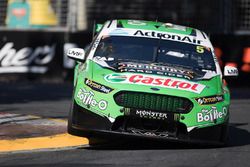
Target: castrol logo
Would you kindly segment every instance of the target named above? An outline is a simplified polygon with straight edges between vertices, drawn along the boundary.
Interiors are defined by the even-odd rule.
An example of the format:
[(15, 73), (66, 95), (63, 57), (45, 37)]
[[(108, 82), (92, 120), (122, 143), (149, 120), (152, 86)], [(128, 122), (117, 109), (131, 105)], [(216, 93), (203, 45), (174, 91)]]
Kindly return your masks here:
[(142, 85), (158, 86), (161, 87), (173, 89), (183, 90), (200, 94), (203, 90), (205, 87), (206, 86), (195, 82), (186, 81), (186, 80), (168, 77), (161, 77), (144, 75), (132, 74), (122, 74), (123, 78), (123, 80), (115, 81), (112, 79), (110, 79), (116, 77), (120, 74), (109, 74), (104, 77), (104, 79), (108, 82), (114, 83), (118, 83)]

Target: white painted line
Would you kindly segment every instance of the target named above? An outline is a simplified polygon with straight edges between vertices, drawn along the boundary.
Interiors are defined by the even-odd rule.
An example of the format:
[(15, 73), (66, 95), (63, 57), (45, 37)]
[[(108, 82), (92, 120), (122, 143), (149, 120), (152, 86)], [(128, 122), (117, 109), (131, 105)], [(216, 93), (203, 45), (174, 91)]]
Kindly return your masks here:
[(33, 119), (39, 119), (40, 117), (33, 116), (29, 115), (25, 116), (21, 116), (8, 118), (1, 118), (0, 120), (0, 124), (13, 122), (18, 121), (23, 121)]
[(22, 66), (19, 66), (15, 67), (1, 67), (0, 69), (0, 73), (12, 73), (10, 72), (21, 73), (26, 72), (39, 73), (43, 74), (44, 73), (48, 70), (48, 67), (33, 66), (29, 67)]
[(21, 114), (16, 114), (4, 113), (0, 112), (0, 119), (3, 118), (8, 118), (12, 117), (21, 116)]

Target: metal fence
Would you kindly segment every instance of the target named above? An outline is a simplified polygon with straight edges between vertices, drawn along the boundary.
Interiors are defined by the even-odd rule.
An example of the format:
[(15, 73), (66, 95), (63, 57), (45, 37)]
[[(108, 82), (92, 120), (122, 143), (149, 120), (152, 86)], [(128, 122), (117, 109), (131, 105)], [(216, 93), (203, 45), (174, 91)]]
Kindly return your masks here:
[(234, 3), (235, 3), (234, 14), (234, 20), (233, 27), (236, 33), (243, 34), (250, 34), (250, 0), (235, 0)]
[(0, 26), (4, 26), (5, 25), (5, 21), (7, 12), (7, 0), (4, 0), (0, 1)]
[(67, 7), (69, 7), (68, 2), (68, 0), (51, 0), (51, 3), (54, 10), (58, 19), (58, 22), (59, 20), (58, 26), (63, 27), (67, 27), (67, 20), (69, 8)]
[[(62, 28), (68, 31), (91, 31), (94, 21), (101, 23), (109, 19), (122, 18), (137, 19), (156, 20), (166, 22), (170, 22), (199, 28), (210, 33), (223, 34), (233, 33), (250, 34), (250, 0), (174, 0), (176, 1), (170, 0), (49, 0), (52, 8), (56, 15), (58, 22), (53, 28)], [(0, 27), (6, 27), (6, 17), (8, 2), (8, 0), (0, 0)], [(36, 0), (41, 1), (43, 0)]]
[(102, 22), (105, 20), (115, 18), (123, 18), (142, 19), (157, 20), (165, 22), (170, 22), (185, 25), (197, 27), (205, 30), (214, 31), (220, 30), (223, 25), (220, 20), (222, 20), (221, 11), (222, 6), (220, 4), (221, 0), (216, 0), (211, 3), (211, 0), (200, 0), (202, 1), (194, 0), (142, 0), (135, 0), (131, 1), (121, 0), (104, 0), (100, 1), (96, 0), (87, 0), (87, 12), (88, 20), (91, 21), (95, 20), (98, 22)]

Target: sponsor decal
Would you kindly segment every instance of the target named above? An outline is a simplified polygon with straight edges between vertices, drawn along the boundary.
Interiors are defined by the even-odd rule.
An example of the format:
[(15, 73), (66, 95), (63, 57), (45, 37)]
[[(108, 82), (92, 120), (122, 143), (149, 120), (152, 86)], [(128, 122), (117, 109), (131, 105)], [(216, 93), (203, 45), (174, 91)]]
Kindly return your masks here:
[(227, 108), (225, 107), (223, 107), (222, 111), (218, 111), (216, 107), (214, 106), (212, 107), (210, 108), (212, 109), (202, 109), (201, 112), (197, 113), (197, 122), (215, 122), (217, 119), (224, 118), (227, 116), (228, 112)]
[(170, 120), (179, 121), (180, 119), (180, 114), (167, 113), (156, 111), (142, 109), (128, 108), (123, 108), (119, 111), (124, 112), (124, 115), (129, 116), (133, 116), (137, 117), (150, 119), (163, 120)]
[(150, 131), (135, 129), (131, 129), (131, 132), (138, 135), (143, 135), (153, 137), (169, 137), (169, 133), (168, 135), (169, 132), (160, 132)]
[(167, 119), (168, 117), (167, 113), (157, 112), (152, 111), (148, 110), (140, 110), (136, 109), (135, 111), (135, 115), (137, 115), (142, 118), (154, 119), (158, 119), (163, 120)]
[(108, 102), (104, 100), (102, 100), (102, 99), (98, 101), (94, 99), (95, 95), (94, 92), (85, 90), (84, 88), (83, 88), (79, 90), (77, 94), (77, 98), (79, 98), (83, 104), (91, 107), (96, 107), (101, 110), (105, 110), (107, 108), (108, 104)]
[(144, 21), (136, 20), (128, 20), (128, 24), (138, 26), (144, 26), (148, 24)]
[(186, 36), (174, 34), (160, 32), (152, 31), (146, 31), (138, 30), (132, 35), (136, 36), (147, 37), (154, 38), (158, 38), (162, 39), (178, 41), (183, 42), (194, 44), (199, 44), (199, 46), (202, 42), (203, 41), (199, 40), (192, 36)]
[(122, 111), (123, 113), (124, 111), (124, 115), (134, 116), (142, 118), (153, 119), (162, 120), (171, 119), (171, 118), (174, 119), (173, 117), (170, 118), (168, 114), (166, 113), (155, 111), (140, 109), (127, 108), (123, 108)]
[(76, 48), (78, 47), (77, 44), (73, 43), (65, 43), (63, 47), (65, 48), (63, 48), (64, 50), (63, 65), (63, 67), (69, 69), (73, 69), (75, 66), (75, 61), (69, 58), (68, 59), (67, 52), (68, 50), (72, 48)]
[(137, 74), (117, 74), (113, 73), (115, 74), (110, 74), (105, 76), (104, 78), (107, 82), (116, 83), (134, 84), (141, 85), (145, 85), (156, 86), (173, 89), (183, 90), (200, 94), (203, 90), (205, 87), (205, 85), (180, 79), (167, 77), (162, 77), (152, 76)]
[[(104, 57), (96, 56), (95, 55), (94, 60), (101, 61), (114, 61), (114, 58), (112, 57)], [(100, 64), (100, 63), (99, 62), (99, 64)]]
[(179, 25), (177, 25), (170, 23), (167, 23), (163, 24), (167, 27), (169, 27), (169, 28), (181, 31), (186, 31), (187, 27)]
[(98, 46), (101, 40), (100, 38), (97, 38), (94, 42), (92, 46), (92, 50), (96, 49)]
[(238, 75), (238, 70), (236, 69), (227, 69), (227, 73), (230, 75)]
[(223, 101), (224, 99), (223, 95), (215, 95), (217, 96), (214, 96), (202, 97), (194, 99), (198, 102), (198, 104), (202, 105), (215, 104), (215, 103)]
[(159, 91), (160, 89), (159, 88), (151, 87), (150, 89), (154, 91)]
[(110, 35), (128, 35), (128, 32), (127, 32), (122, 29), (115, 29), (108, 34)]
[(107, 94), (114, 90), (114, 89), (111, 88), (98, 83), (86, 78), (85, 79), (85, 84), (91, 88), (92, 89), (99, 92)]
[(49, 69), (46, 65), (50, 63), (54, 57), (55, 53), (55, 44), (51, 46), (46, 45), (44, 46), (39, 46), (35, 48), (27, 47), (17, 50), (14, 47), (14, 43), (12, 42), (7, 42), (0, 50), (0, 64), (1, 68), (0, 69), (0, 73), (24, 73), (28, 72), (35, 73), (44, 73)]
[(238, 76), (238, 69), (236, 67), (227, 65), (224, 67), (224, 76)]
[(105, 76), (105, 80), (109, 82), (113, 82), (113, 83), (126, 81), (127, 77), (126, 75), (120, 74), (113, 74)]
[(118, 63), (119, 67), (118, 69), (122, 72), (133, 72), (140, 73), (153, 74), (166, 76), (173, 77), (182, 78), (190, 80), (194, 78), (194, 72), (180, 69), (178, 69), (171, 67), (158, 65), (148, 64), (127, 63), (126, 63)]
[(68, 55), (73, 56), (71, 57), (81, 58), (82, 53), (79, 51), (73, 50), (69, 50), (68, 53)]

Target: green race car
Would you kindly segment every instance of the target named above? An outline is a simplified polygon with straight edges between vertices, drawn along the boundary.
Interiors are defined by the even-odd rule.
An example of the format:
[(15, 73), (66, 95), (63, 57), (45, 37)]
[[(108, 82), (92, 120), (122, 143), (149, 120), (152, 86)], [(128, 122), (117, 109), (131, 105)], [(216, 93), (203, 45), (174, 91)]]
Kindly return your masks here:
[(227, 137), (227, 133), (229, 117), (230, 93), (223, 81), (225, 76), (238, 76), (238, 71), (236, 67), (224, 66), (224, 76), (221, 71), (215, 55), (213, 47), (207, 35), (203, 32), (193, 28), (167, 23), (149, 21), (133, 20), (111, 20), (98, 27), (97, 34), (90, 45), (85, 50), (78, 48), (69, 49), (67, 55), (71, 58), (77, 61), (74, 74), (74, 86), (72, 104), (68, 124), (68, 132), (73, 135), (88, 137), (90, 142), (99, 139), (104, 139), (120, 137), (139, 137), (193, 143), (220, 144), (225, 144)]

